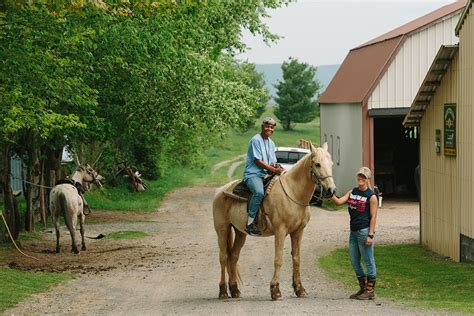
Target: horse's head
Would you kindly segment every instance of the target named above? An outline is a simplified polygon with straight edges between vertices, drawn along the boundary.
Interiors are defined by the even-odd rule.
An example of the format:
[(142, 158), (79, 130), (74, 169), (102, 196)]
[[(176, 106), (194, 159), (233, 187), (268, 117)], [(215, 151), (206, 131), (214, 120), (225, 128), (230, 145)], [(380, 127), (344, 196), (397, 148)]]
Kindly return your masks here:
[(332, 174), (333, 161), (332, 161), (330, 153), (328, 151), (328, 146), (325, 142), (322, 147), (315, 148), (314, 146), (311, 146), (311, 175), (313, 179), (322, 190), (322, 197), (327, 198), (332, 196), (335, 192), (336, 188)]
[(88, 164), (85, 165), (81, 165), (78, 167), (78, 171), (82, 173), (82, 182), (86, 189), (87, 190), (88, 190), (90, 185), (94, 183), (100, 186), (102, 186), (102, 182), (106, 179), (96, 171)]

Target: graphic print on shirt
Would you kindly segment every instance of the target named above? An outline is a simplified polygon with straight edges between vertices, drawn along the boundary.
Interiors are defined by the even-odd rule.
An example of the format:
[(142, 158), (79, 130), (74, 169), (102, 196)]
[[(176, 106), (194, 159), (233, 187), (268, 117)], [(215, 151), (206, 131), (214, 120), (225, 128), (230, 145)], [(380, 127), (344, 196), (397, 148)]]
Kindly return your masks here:
[(348, 201), (348, 205), (350, 210), (354, 210), (362, 213), (364, 212), (366, 207), (367, 197), (366, 197), (351, 193)]

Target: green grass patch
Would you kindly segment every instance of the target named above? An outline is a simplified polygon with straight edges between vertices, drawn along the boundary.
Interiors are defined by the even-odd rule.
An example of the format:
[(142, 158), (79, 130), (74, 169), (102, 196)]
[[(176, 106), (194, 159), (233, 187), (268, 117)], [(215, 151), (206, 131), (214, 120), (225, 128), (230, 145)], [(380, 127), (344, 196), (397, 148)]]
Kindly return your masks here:
[(110, 239), (116, 240), (121, 239), (132, 239), (143, 238), (147, 236), (148, 236), (145, 232), (139, 231), (117, 231), (119, 232), (114, 232), (108, 235), (107, 238)]
[(149, 185), (149, 189), (142, 192), (134, 192), (126, 185), (122, 185), (115, 187), (105, 185), (103, 189), (86, 193), (85, 196), (90, 206), (94, 209), (114, 210), (123, 211), (138, 211), (153, 212), (159, 207), (162, 200), (165, 195), (177, 188), (188, 186), (192, 184), (201, 174), (203, 171), (183, 168), (176, 168), (171, 170), (164, 176), (157, 180), (143, 180)]
[(22, 240), (42, 240), (43, 238), (43, 234), (39, 232), (35, 231), (36, 232), (29, 232), (23, 231), (25, 232), (20, 232), (19, 239)]
[[(377, 280), (376, 293), (380, 296), (401, 301), (415, 307), (442, 309), (452, 311), (474, 313), (474, 264), (458, 263), (440, 256), (416, 244), (402, 245), (376, 246), (375, 255), (377, 270)], [(357, 281), (349, 261), (348, 249), (338, 249), (326, 256), (319, 259), (319, 264), (333, 277), (342, 282), (351, 289), (357, 289)]]
[(74, 277), (70, 274), (64, 273), (37, 273), (25, 272), (18, 270), (6, 268), (0, 268), (0, 312), (5, 311), (5, 310), (14, 306), (30, 295), (36, 293), (43, 292), (55, 285), (63, 281), (72, 279)]

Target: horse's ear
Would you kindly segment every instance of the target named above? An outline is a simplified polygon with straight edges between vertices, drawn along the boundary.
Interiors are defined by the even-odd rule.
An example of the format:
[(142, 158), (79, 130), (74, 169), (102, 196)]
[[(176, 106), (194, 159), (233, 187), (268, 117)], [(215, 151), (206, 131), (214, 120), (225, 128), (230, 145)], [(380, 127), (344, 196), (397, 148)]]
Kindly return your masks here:
[(314, 145), (312, 143), (310, 146), (311, 153), (314, 155), (316, 153), (316, 149)]
[(322, 145), (322, 149), (325, 149), (323, 150), (328, 151), (328, 143), (326, 142)]

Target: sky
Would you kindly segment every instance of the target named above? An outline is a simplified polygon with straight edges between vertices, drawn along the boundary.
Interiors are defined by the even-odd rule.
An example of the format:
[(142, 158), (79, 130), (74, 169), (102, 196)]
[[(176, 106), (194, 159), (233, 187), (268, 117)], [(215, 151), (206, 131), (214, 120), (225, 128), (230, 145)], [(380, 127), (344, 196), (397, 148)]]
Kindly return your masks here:
[(447, 4), (455, 2), (454, 0), (352, 0), (300, 0), (277, 9), (268, 11), (271, 17), (264, 20), (272, 32), (283, 37), (268, 48), (260, 37), (255, 37), (249, 32), (244, 32), (242, 38), (244, 43), (249, 47), (248, 51), (238, 56), (239, 59), (259, 64), (279, 64), (291, 57), (295, 57), (300, 61), (315, 65), (341, 64), (349, 50), (374, 38)]

